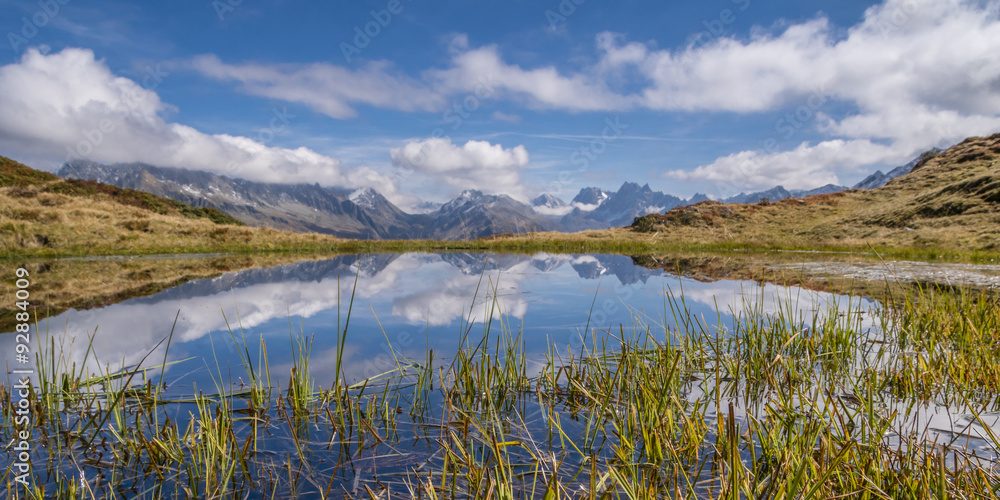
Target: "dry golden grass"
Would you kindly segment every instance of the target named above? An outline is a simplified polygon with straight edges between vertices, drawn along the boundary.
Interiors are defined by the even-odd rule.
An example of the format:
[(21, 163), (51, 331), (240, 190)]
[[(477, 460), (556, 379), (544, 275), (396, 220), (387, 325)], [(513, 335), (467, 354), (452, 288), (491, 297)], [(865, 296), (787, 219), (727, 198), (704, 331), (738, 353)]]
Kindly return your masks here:
[(291, 251), (330, 252), (447, 250), (451, 249), (520, 252), (608, 252), (632, 254), (685, 250), (773, 249), (798, 250), (880, 251), (895, 257), (939, 257), (943, 255), (980, 260), (1000, 256), (1000, 134), (985, 138), (971, 138), (879, 189), (854, 191), (760, 204), (724, 204), (706, 202), (640, 218), (630, 227), (568, 234), (555, 232), (497, 236), (466, 242), (404, 241), (355, 241), (314, 234), (303, 234), (222, 224), (224, 215), (200, 213), (190, 207), (176, 209), (176, 202), (136, 192), (106, 196), (72, 196), (88, 186), (71, 186), (53, 190), (49, 185), (67, 182), (0, 157), (0, 256), (123, 255), (163, 253)]
[(870, 246), (890, 250), (906, 249), (996, 253), (1000, 251), (1000, 134), (985, 138), (970, 138), (940, 155), (919, 165), (909, 174), (891, 181), (887, 186), (872, 190), (862, 190), (761, 204), (724, 204), (707, 202), (672, 210), (666, 214), (645, 216), (630, 228), (612, 231), (604, 236), (624, 239), (663, 238), (678, 242), (692, 242), (764, 248), (819, 249), (865, 249)]
[(26, 197), (20, 187), (0, 187), (0, 256), (111, 255), (131, 255), (157, 253), (287, 250), (293, 248), (318, 249), (324, 246), (331, 247), (344, 241), (330, 236), (311, 234), (301, 234), (228, 224), (218, 224), (206, 218), (189, 218), (174, 214), (162, 214), (146, 209), (124, 205), (107, 199), (96, 199), (42, 191)]
[(320, 250), (334, 246), (344, 240), (316, 234), (298, 234), (267, 229), (250, 228), (217, 210), (191, 207), (178, 202), (138, 191), (118, 188), (89, 181), (63, 180), (51, 174), (36, 170), (0, 156), (0, 257), (79, 255), (123, 255), (233, 251), (259, 251), (301, 249)]

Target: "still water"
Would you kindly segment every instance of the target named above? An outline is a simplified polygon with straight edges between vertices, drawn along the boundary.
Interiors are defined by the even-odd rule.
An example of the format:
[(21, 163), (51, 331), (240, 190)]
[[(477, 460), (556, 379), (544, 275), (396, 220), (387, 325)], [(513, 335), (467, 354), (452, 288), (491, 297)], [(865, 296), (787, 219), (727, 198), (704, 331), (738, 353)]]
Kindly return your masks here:
[[(635, 265), (630, 257), (615, 255), (534, 255), (435, 253), (357, 255), (228, 273), (213, 279), (196, 280), (158, 294), (88, 311), (69, 311), (47, 320), (39, 329), (52, 338), (71, 362), (83, 363), (91, 335), (94, 346), (89, 361), (100, 359), (102, 372), (134, 366), (146, 357), (145, 366), (162, 364), (166, 352), (168, 387), (189, 394), (193, 383), (202, 388), (214, 387), (221, 378), (238, 384), (242, 372), (237, 350), (266, 343), (272, 372), (287, 375), (292, 358), (291, 334), (313, 337), (311, 368), (319, 386), (332, 386), (337, 332), (350, 318), (344, 352), (343, 375), (349, 384), (393, 369), (395, 357), (423, 360), (430, 348), (443, 360), (456, 351), (465, 328), (473, 338), (486, 321), (505, 322), (515, 331), (522, 330), (528, 358), (542, 361), (549, 350), (564, 352), (594, 342), (592, 337), (649, 328), (654, 337), (663, 339), (674, 320), (665, 299), (666, 291), (682, 297), (689, 310), (710, 324), (731, 324), (745, 302), (757, 303), (767, 312), (791, 304), (805, 320), (832, 307), (857, 310), (860, 302), (874, 306), (872, 301), (801, 289), (743, 281), (702, 282)], [(172, 333), (169, 346), (153, 348)]]
[[(241, 393), (248, 375), (244, 359), (259, 360), (259, 346), (266, 345), (268, 367), (281, 393), (295, 363), (297, 338), (311, 338), (307, 368), (317, 388), (330, 389), (338, 379), (369, 388), (365, 381), (434, 353), (430, 371), (441, 381), (453, 356), (479, 342), (485, 332), (508, 332), (523, 343), (526, 376), (540, 381), (547, 359), (559, 356), (553, 367), (606, 341), (613, 352), (618, 337), (687, 345), (677, 331), (698, 332), (703, 342), (683, 355), (694, 364), (741, 325), (766, 317), (788, 318), (791, 338), (810, 337), (810, 324), (827, 319), (858, 334), (857, 342), (828, 355), (848, 360), (838, 384), (826, 384), (810, 398), (790, 397), (791, 414), (802, 416), (833, 401), (851, 424), (860, 426), (876, 417), (856, 408), (853, 382), (870, 369), (916, 353), (887, 347), (885, 313), (877, 301), (763, 282), (687, 277), (638, 265), (629, 257), (614, 255), (521, 255), (470, 253), (408, 253), (347, 256), (223, 274), (215, 278), (196, 280), (150, 296), (85, 311), (71, 310), (41, 322), (37, 342), (55, 344), (57, 371), (107, 374), (137, 367), (152, 368), (149, 378), (166, 387), (162, 400), (173, 400), (152, 412), (186, 429), (197, 418), (203, 423), (213, 418), (190, 402), (196, 394)], [(333, 414), (311, 413), (309, 423), (285, 416), (285, 403), (270, 405), (266, 419), (239, 406), (232, 436), (246, 454), (253, 435), (252, 478), (274, 477), (274, 461), (316, 475), (349, 497), (361, 497), (365, 488), (383, 488), (404, 496), (421, 470), (446, 470), (442, 441), (463, 424), (462, 446), (488, 442), (481, 430), (454, 419), (442, 395), (417, 382), (399, 389), (403, 397), (384, 407), (387, 392), (352, 388), (357, 422), (378, 413), (385, 421), (365, 427), (378, 442), (362, 439), (361, 424), (337, 425)], [(887, 423), (874, 439), (891, 450), (937, 445), (972, 453), (975, 463), (990, 467), (998, 450), (989, 435), (1000, 435), (1000, 413), (950, 404), (881, 395), (876, 396), (878, 421)], [(549, 407), (540, 403), (540, 394), (516, 388), (517, 410), (478, 415), (508, 431), (516, 427), (523, 442), (552, 444), (552, 421), (569, 443), (589, 443), (591, 458), (564, 445), (555, 471), (586, 486), (587, 459), (610, 465), (619, 437), (603, 407), (582, 410), (556, 392)], [(676, 406), (708, 424), (704, 441), (697, 446), (711, 462), (717, 421), (742, 430), (784, 401), (780, 384), (755, 389), (718, 374), (721, 360), (714, 369), (690, 372), (676, 388)], [(793, 264), (771, 263), (769, 268), (823, 279), (855, 273), (891, 273), (894, 280), (925, 282), (944, 269), (947, 280), (990, 287), (1000, 278), (998, 268), (933, 268), (913, 263), (894, 263), (890, 270), (859, 264), (829, 263)], [(94, 484), (114, 476), (114, 462), (96, 449), (56, 466)], [(528, 484), (537, 456), (511, 446), (503, 451)], [(133, 486), (150, 487), (160, 481), (147, 475), (128, 479), (115, 491), (135, 491)], [(713, 483), (712, 470), (696, 464), (682, 474)], [(475, 386), (468, 408), (480, 408), (490, 386)], [(745, 463), (765, 448), (753, 440), (738, 453)], [(176, 486), (185, 487), (202, 476), (178, 469)], [(1, 335), (0, 352), (13, 352), (14, 335)], [(321, 484), (306, 485), (304, 498), (320, 497)], [(276, 479), (274, 492), (303, 491)], [(238, 477), (233, 482), (251, 491), (260, 484)], [(396, 404), (412, 397), (414, 414)], [(77, 425), (75, 410), (64, 415), (70, 428)], [(140, 419), (110, 425), (121, 432)], [(494, 345), (483, 345), (483, 352), (501, 358)], [(783, 360), (773, 354), (764, 360), (772, 368)], [(343, 363), (338, 374), (335, 362), (342, 347)], [(946, 459), (949, 467), (958, 467), (955, 453)], [(265, 421), (266, 434), (257, 435), (257, 423)], [(78, 470), (76, 462), (93, 459), (97, 460)], [(36, 462), (49, 463), (41, 447)], [(346, 330), (346, 342), (338, 344), (338, 333)], [(193, 440), (183, 445), (197, 450)]]

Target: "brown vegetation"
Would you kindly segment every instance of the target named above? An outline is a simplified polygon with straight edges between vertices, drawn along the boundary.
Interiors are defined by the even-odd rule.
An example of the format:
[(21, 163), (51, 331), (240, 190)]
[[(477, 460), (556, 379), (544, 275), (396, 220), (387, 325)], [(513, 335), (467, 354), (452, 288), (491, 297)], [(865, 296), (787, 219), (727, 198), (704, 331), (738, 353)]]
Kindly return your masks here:
[(925, 158), (912, 172), (878, 189), (853, 191), (754, 204), (724, 204), (709, 201), (637, 218), (631, 227), (566, 234), (560, 233), (505, 234), (467, 242), (403, 241), (352, 241), (314, 234), (301, 234), (236, 226), (223, 215), (140, 192), (80, 181), (64, 181), (0, 157), (0, 255), (13, 256), (97, 255), (196, 252), (321, 251), (330, 252), (447, 250), (451, 249), (524, 252), (609, 252), (631, 254), (685, 250), (773, 249), (796, 250), (880, 251), (896, 257), (938, 257), (945, 255), (987, 260), (1000, 255), (1000, 134), (984, 138), (970, 138), (938, 156)]
[(1000, 133), (986, 138), (970, 138), (936, 157), (924, 160), (909, 174), (893, 180), (887, 186), (872, 190), (859, 190), (758, 204), (728, 204), (706, 202), (674, 209), (664, 214), (651, 214), (638, 218), (630, 228), (619, 232), (618, 237), (631, 238), (637, 233), (684, 241), (696, 241), (704, 243), (732, 243), (759, 248), (830, 248), (861, 249), (873, 246), (890, 249), (898, 248), (999, 252), (1000, 245)]
[(0, 257), (80, 255), (130, 255), (160, 253), (287, 250), (291, 249), (324, 250), (344, 241), (332, 237), (252, 228), (213, 208), (195, 207), (140, 191), (120, 188), (91, 181), (61, 179), (51, 174), (35, 170), (7, 158), (0, 157)]

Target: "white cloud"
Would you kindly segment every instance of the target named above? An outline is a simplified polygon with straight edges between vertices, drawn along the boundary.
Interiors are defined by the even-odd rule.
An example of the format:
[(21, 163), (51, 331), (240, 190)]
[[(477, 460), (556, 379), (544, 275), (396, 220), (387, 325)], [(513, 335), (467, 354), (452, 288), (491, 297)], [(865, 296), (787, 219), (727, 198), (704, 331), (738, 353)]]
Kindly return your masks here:
[[(785, 117), (775, 116), (774, 135), (779, 148), (732, 153), (693, 170), (667, 172), (668, 177), (690, 181), (747, 182), (741, 188), (766, 188), (778, 183), (790, 188), (814, 188), (878, 163), (902, 164), (930, 146), (945, 146), (971, 135), (985, 135), (1000, 128), (1000, 3), (969, 0), (888, 0), (867, 10), (858, 24), (842, 30), (822, 15), (802, 22), (779, 22), (776, 28), (754, 28), (748, 37), (722, 37), (673, 49), (628, 40), (624, 35), (605, 32), (595, 37), (595, 63), (567, 71), (549, 63), (527, 68), (505, 59), (497, 46), (470, 46), (467, 36), (453, 36), (443, 65), (407, 77), (390, 62), (377, 61), (353, 69), (331, 64), (228, 64), (211, 55), (190, 60), (187, 66), (215, 80), (235, 82), (241, 92), (303, 105), (337, 119), (354, 117), (361, 106), (407, 111), (444, 111), (454, 96), (512, 100), (530, 108), (576, 112), (647, 110), (670, 112), (795, 113), (805, 109), (807, 118), (793, 128)], [(89, 156), (100, 161), (143, 161), (219, 172), (231, 163), (241, 166), (238, 172), (224, 172), (255, 180), (286, 182), (308, 181), (350, 187), (373, 186), (399, 201), (394, 182), (370, 168), (346, 170), (338, 160), (304, 149), (274, 148), (242, 136), (208, 135), (161, 118), (170, 109), (153, 90), (114, 75), (87, 50), (69, 49), (47, 56), (30, 49), (21, 61), (0, 69), (0, 145), (26, 156), (40, 157), (78, 145), (107, 118), (116, 127)], [(472, 188), (524, 197), (521, 174), (528, 153), (473, 140), (460, 147), (445, 139), (427, 139), (391, 151), (396, 165), (425, 148), (426, 164), (414, 163), (415, 170), (455, 190)], [(782, 152), (783, 144), (801, 143), (800, 131), (822, 134), (820, 139)], [(131, 96), (125, 114), (115, 112), (123, 93)], [(495, 120), (516, 120), (515, 116), (498, 111), (489, 115)]]
[[(622, 60), (639, 65), (654, 84), (644, 93), (646, 107), (668, 110), (720, 110), (741, 112), (792, 109), (807, 118), (792, 129), (787, 118), (775, 121), (775, 140), (789, 140), (800, 127), (812, 128), (832, 138), (814, 145), (804, 144), (791, 151), (766, 153), (747, 151), (733, 154), (691, 171), (671, 171), (666, 175), (679, 179), (746, 183), (748, 189), (784, 184), (788, 187), (813, 188), (839, 179), (838, 173), (855, 171), (859, 166), (904, 163), (931, 146), (946, 146), (972, 135), (984, 135), (1000, 130), (1000, 36), (998, 5), (961, 0), (889, 0), (867, 10), (862, 21), (839, 37), (824, 17), (789, 27), (779, 35), (759, 34), (747, 42), (725, 37), (702, 47), (689, 47), (679, 52), (660, 51), (627, 58), (620, 52), (640, 53), (642, 46), (605, 43), (606, 60)], [(858, 111), (839, 119), (824, 113), (827, 99), (853, 105)], [(755, 163), (749, 170), (744, 166), (749, 160)]]
[[(530, 306), (521, 290), (523, 280), (537, 274), (530, 260), (524, 260), (511, 268), (500, 271), (487, 271), (484, 276), (477, 274), (468, 275), (451, 266), (442, 270), (434, 287), (427, 287), (423, 290), (394, 298), (392, 302), (392, 315), (405, 318), (410, 324), (439, 326), (447, 325), (462, 317), (468, 318), (475, 324), (498, 318), (502, 314), (510, 318), (523, 318)], [(477, 297), (470, 295), (481, 283), (483, 295)], [(493, 291), (496, 291), (497, 304), (493, 303)]]
[(719, 158), (712, 163), (690, 171), (678, 170), (667, 172), (668, 177), (680, 180), (705, 180), (717, 182), (733, 191), (768, 189), (778, 184), (790, 189), (810, 189), (839, 182), (838, 173), (856, 172), (859, 168), (867, 165), (887, 163), (901, 163), (909, 157), (900, 155), (894, 148), (865, 140), (832, 140), (822, 142), (814, 146), (804, 143), (789, 151), (769, 153), (754, 151), (744, 151)]
[(509, 64), (503, 61), (496, 46), (457, 51), (453, 54), (450, 67), (442, 70), (430, 70), (425, 73), (440, 91), (447, 94), (464, 93), (484, 94), (490, 97), (505, 92), (510, 97), (534, 108), (585, 111), (625, 109), (631, 106), (631, 98), (617, 94), (607, 87), (602, 79), (595, 75), (582, 73), (565, 76), (552, 66), (524, 70), (520, 66)]
[[(678, 52), (666, 50), (645, 52), (634, 43), (622, 47), (608, 41), (602, 47), (605, 51), (603, 58), (616, 68), (629, 64), (637, 65), (650, 84), (643, 92), (642, 104), (647, 108), (660, 110), (753, 112), (769, 110), (786, 103), (798, 96), (806, 95), (829, 75), (832, 69), (824, 51), (829, 45), (829, 25), (824, 18), (789, 27), (781, 36), (759, 35), (747, 43), (725, 37), (703, 47), (690, 47)], [(622, 53), (632, 54), (626, 58)]]
[(499, 111), (496, 111), (491, 114), (491, 119), (498, 121), (502, 121), (510, 123), (515, 124), (519, 123), (522, 119), (520, 115), (514, 114), (510, 114)]
[(586, 204), (578, 202), (573, 202), (571, 205), (572, 207), (577, 208), (584, 212), (590, 212), (596, 210), (602, 203), (592, 204)]
[(392, 64), (385, 61), (371, 62), (356, 70), (326, 63), (269, 65), (257, 64), (232, 65), (224, 63), (214, 55), (196, 57), (191, 63), (191, 67), (207, 76), (220, 80), (235, 80), (241, 83), (240, 90), (248, 94), (303, 104), (319, 112), (338, 119), (355, 117), (357, 113), (352, 104), (361, 104), (404, 111), (429, 111), (442, 109), (445, 104), (445, 99), (420, 82), (405, 76), (394, 73)]
[(573, 202), (561, 207), (549, 207), (543, 206), (533, 207), (534, 211), (542, 215), (561, 217), (567, 215), (578, 208), (582, 212), (590, 212), (599, 207), (599, 204), (585, 204), (578, 202)]
[(168, 74), (154, 70), (141, 83), (114, 75), (90, 50), (67, 48), (61, 52), (45, 55), (34, 49), (28, 49), (19, 62), (0, 67), (0, 146), (10, 154), (54, 161), (82, 157), (102, 162), (139, 162), (214, 172), (255, 181), (284, 183), (307, 182), (330, 186), (357, 187), (372, 186), (391, 197), (396, 190), (391, 178), (366, 167), (346, 170), (338, 160), (305, 148), (289, 149), (270, 146), (250, 138), (223, 134), (208, 135), (186, 125), (167, 122), (161, 115), (171, 108), (162, 102), (154, 89)]
[[(1000, 18), (997, 4), (962, 0), (888, 0), (867, 10), (859, 23), (845, 31), (833, 26), (824, 15), (775, 30), (756, 27), (749, 38), (724, 37), (671, 50), (628, 41), (621, 35), (605, 32), (596, 36), (597, 63), (568, 74), (551, 66), (525, 68), (505, 62), (495, 45), (470, 49), (467, 44), (454, 44), (449, 68), (424, 72), (440, 93), (474, 92), (488, 77), (499, 94), (523, 102), (529, 107), (578, 111), (646, 109), (673, 112), (725, 111), (745, 114), (781, 111), (804, 112), (805, 120), (791, 128), (788, 120), (775, 119), (775, 140), (790, 140), (802, 127), (830, 137), (816, 144), (803, 144), (791, 151), (743, 152), (720, 158), (693, 171), (668, 173), (678, 179), (740, 182), (731, 175), (744, 176), (748, 188), (769, 187), (781, 182), (788, 187), (808, 188), (839, 181), (840, 175), (883, 162), (902, 164), (931, 146), (945, 146), (972, 135), (984, 135), (1000, 129), (1000, 49)], [(848, 116), (831, 117), (832, 103), (857, 109)], [(641, 90), (630, 94), (614, 90), (637, 84)], [(749, 174), (736, 164), (756, 160)]]
[(391, 149), (392, 164), (404, 169), (412, 169), (416, 172), (432, 176), (440, 182), (452, 188), (455, 193), (468, 189), (476, 189), (488, 194), (507, 194), (522, 201), (526, 200), (526, 190), (522, 183), (521, 171), (529, 163), (529, 156), (523, 144), (506, 150), (502, 145), (481, 141), (470, 140), (461, 146), (453, 144), (450, 138), (430, 138), (422, 141), (411, 142), (400, 148)]
[(567, 215), (573, 211), (574, 207), (570, 205), (565, 206), (557, 207), (537, 206), (532, 209), (537, 213), (541, 215), (561, 217)]

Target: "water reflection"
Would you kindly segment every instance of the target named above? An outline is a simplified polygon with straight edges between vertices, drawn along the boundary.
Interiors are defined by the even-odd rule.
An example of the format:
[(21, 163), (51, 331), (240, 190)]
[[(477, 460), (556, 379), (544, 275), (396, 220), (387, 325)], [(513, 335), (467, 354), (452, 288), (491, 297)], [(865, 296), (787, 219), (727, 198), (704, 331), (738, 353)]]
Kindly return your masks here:
[[(352, 381), (386, 371), (394, 366), (390, 343), (397, 356), (423, 360), (428, 349), (444, 355), (457, 349), (462, 321), (470, 321), (473, 336), (487, 319), (510, 322), (515, 332), (523, 328), (526, 351), (540, 357), (550, 348), (580, 347), (585, 326), (617, 332), (619, 324), (629, 329), (637, 316), (662, 336), (665, 323), (670, 325), (663, 292), (682, 293), (690, 310), (710, 322), (731, 323), (744, 302), (758, 303), (767, 313), (791, 305), (795, 315), (808, 320), (815, 311), (824, 312), (832, 300), (843, 310), (860, 308), (843, 297), (796, 288), (736, 281), (699, 282), (634, 265), (629, 257), (605, 255), (501, 255), (476, 253), (412, 254), (355, 255), (224, 274), (214, 279), (197, 280), (157, 294), (90, 311), (70, 311), (48, 320), (44, 328), (65, 350), (70, 363), (82, 364), (89, 336), (94, 335), (94, 352), (104, 367), (116, 368), (136, 364), (174, 329), (168, 360), (194, 359), (169, 368), (171, 381), (191, 379), (203, 387), (214, 382), (212, 374), (236, 379), (242, 371), (230, 330), (242, 350), (243, 337), (252, 351), (262, 338), (266, 340), (273, 369), (280, 373), (291, 365), (290, 332), (315, 335), (313, 366), (318, 383), (328, 388), (335, 375), (332, 361), (338, 324), (345, 324), (353, 291), (354, 299), (345, 351), (345, 376)], [(3, 352), (11, 352), (13, 336), (0, 337)], [(148, 358), (159, 363), (164, 354), (159, 351)]]

